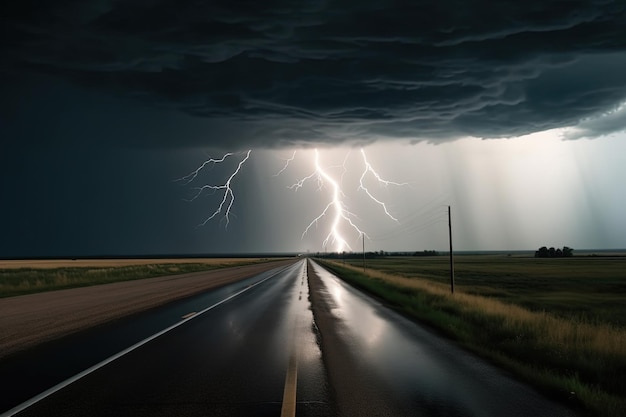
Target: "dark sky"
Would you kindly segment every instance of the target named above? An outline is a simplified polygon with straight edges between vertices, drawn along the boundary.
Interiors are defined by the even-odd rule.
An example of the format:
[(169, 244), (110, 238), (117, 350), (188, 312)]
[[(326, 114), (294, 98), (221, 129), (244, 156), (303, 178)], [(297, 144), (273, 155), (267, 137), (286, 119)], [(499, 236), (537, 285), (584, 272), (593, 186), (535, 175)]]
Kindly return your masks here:
[[(258, 203), (263, 196), (260, 172), (263, 159), (249, 160), (247, 176), (239, 181), (234, 221), (227, 227), (218, 220), (204, 228), (195, 227), (213, 210), (215, 200), (187, 203), (191, 189), (174, 180), (194, 170), (208, 156), (249, 149), (274, 149), (284, 157), (287, 149), (366, 145), (374, 143), (441, 144), (462, 138), (511, 138), (563, 128), (562, 137), (570, 140), (618, 135), (626, 128), (626, 2), (620, 0), (542, 1), (301, 1), (62, 0), (45, 2), (25, 0), (0, 5), (2, 27), (0, 69), (0, 178), (2, 213), (0, 220), (0, 257), (55, 255), (224, 252), (290, 250), (291, 244), (279, 242), (285, 234), (271, 231), (280, 223), (255, 210), (266, 206), (271, 215), (287, 209)], [(216, 184), (228, 178), (234, 159), (224, 172), (214, 170)], [(480, 248), (498, 248), (485, 242)]]

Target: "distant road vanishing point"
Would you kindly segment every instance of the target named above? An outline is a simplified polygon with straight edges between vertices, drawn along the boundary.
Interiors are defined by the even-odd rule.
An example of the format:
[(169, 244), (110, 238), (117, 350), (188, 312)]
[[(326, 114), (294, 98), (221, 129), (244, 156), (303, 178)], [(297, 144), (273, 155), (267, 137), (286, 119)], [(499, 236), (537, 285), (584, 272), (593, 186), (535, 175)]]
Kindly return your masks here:
[(59, 339), (0, 360), (1, 416), (398, 416), (578, 416), (577, 412), (550, 400), (488, 363), (391, 310), (379, 302), (348, 285), (313, 261), (300, 258), (290, 263), (233, 283)]

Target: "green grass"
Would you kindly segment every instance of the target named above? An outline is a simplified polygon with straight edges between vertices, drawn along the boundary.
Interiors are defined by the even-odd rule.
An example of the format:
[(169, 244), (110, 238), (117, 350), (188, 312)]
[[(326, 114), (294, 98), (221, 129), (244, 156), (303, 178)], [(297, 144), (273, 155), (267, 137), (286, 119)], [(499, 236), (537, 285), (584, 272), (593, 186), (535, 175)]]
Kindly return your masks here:
[[(446, 259), (390, 259), (370, 260), (365, 274), (360, 267), (336, 263), (323, 263), (348, 282), (384, 299), (406, 314), (430, 325), (470, 349), (508, 369), (547, 392), (566, 399), (575, 391), (576, 402), (581, 404), (592, 414), (602, 416), (626, 415), (626, 330), (621, 325), (623, 318), (614, 317), (624, 308), (620, 305), (601, 314), (593, 313), (593, 305), (606, 294), (624, 300), (624, 292), (619, 292), (619, 277), (625, 273), (615, 268), (614, 260), (609, 259), (593, 264), (575, 263), (576, 267), (553, 260), (518, 259), (479, 257), (459, 261), (459, 272), (466, 276), (458, 281), (455, 295), (449, 293)], [(529, 308), (526, 298), (550, 292), (549, 302), (542, 303), (542, 308)], [(567, 314), (578, 311), (578, 304), (570, 305), (561, 294), (572, 294), (574, 299), (586, 306), (583, 314)], [(587, 274), (595, 284), (614, 288), (611, 294), (605, 288), (597, 289), (582, 279)], [(574, 274), (569, 287), (567, 277)], [(497, 288), (488, 287), (491, 281)], [(509, 296), (494, 295), (505, 292)], [(536, 279), (538, 288), (532, 287)]]
[(220, 263), (161, 263), (139, 265), (108, 267), (72, 267), (50, 268), (28, 268), (0, 269), (0, 298), (56, 290), (104, 284), (125, 281), (211, 270), (245, 264), (258, 263), (259, 259), (234, 263), (230, 262)]
[[(626, 328), (626, 257), (605, 258), (601, 257), (580, 257), (544, 259), (490, 255), (488, 256), (455, 256), (455, 287), (459, 291), (493, 298), (525, 307), (533, 311), (546, 311), (564, 318), (573, 318), (589, 322), (603, 322)], [(434, 257), (396, 258), (392, 257), (368, 260), (367, 264), (369, 268), (410, 278), (426, 279), (443, 284), (449, 284), (449, 261), (446, 256)], [(361, 265), (358, 261), (354, 261), (355, 266)]]

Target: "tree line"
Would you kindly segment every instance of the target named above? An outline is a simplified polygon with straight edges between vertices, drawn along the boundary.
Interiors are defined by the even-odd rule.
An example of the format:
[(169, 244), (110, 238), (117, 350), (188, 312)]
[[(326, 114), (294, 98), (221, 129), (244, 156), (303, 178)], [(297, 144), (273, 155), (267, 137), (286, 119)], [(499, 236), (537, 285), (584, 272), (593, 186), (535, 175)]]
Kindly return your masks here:
[(562, 249), (552, 247), (548, 248), (544, 246), (540, 248), (535, 252), (535, 258), (552, 258), (569, 257), (573, 256), (573, 249), (565, 245)]
[[(389, 252), (382, 250), (379, 251), (371, 251), (365, 252), (365, 259), (371, 259), (389, 256), (399, 257), (404, 256), (410, 257), (427, 256), (438, 256), (441, 254), (437, 251), (433, 250), (413, 251), (399, 251)], [(363, 252), (347, 252), (330, 252), (326, 253), (316, 252), (314, 257), (336, 259), (362, 259), (364, 256)]]

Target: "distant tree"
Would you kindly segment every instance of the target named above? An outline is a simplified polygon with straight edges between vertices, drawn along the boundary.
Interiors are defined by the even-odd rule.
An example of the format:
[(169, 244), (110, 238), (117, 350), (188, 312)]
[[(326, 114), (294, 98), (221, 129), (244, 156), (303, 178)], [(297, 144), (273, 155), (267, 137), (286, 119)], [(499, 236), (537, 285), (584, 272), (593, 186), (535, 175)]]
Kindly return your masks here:
[(421, 252), (415, 252), (414, 251), (413, 256), (437, 256), (440, 254), (435, 250), (424, 250)]
[(535, 257), (542, 258), (572, 257), (573, 255), (573, 249), (565, 246), (561, 250), (560, 248), (556, 249), (552, 247), (548, 249), (546, 246), (539, 248), (535, 253)]

